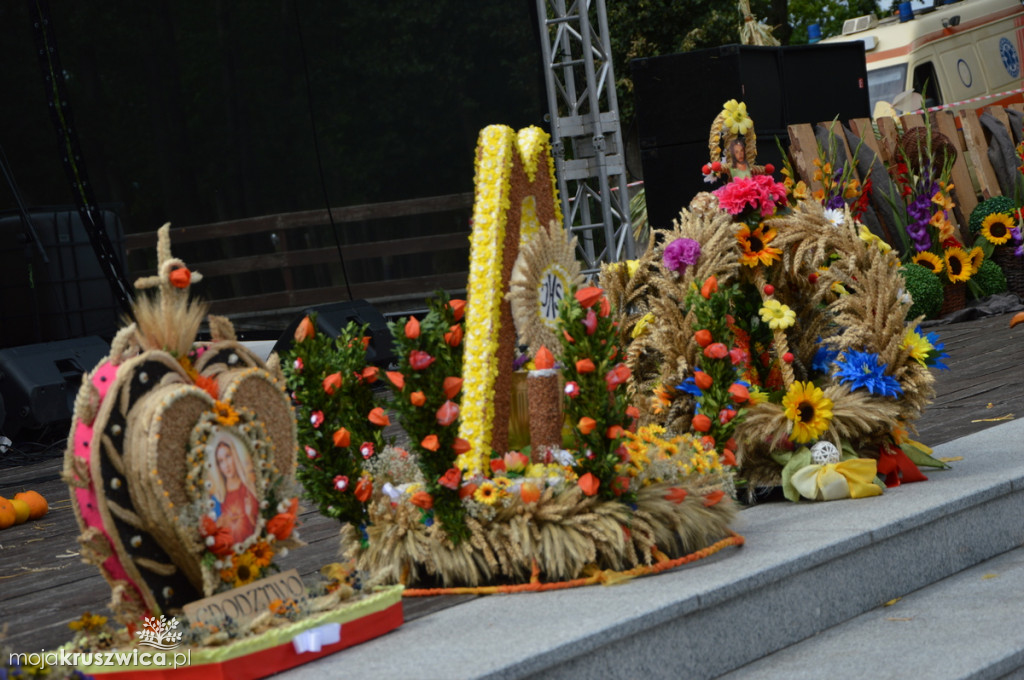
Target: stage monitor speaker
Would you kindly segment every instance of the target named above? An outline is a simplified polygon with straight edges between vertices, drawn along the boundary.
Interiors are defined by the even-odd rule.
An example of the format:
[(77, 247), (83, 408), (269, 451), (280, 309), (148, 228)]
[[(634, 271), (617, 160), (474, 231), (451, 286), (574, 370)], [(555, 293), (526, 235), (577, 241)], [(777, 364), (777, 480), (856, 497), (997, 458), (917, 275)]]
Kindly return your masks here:
[(33, 430), (52, 425), (70, 423), (76, 397), (83, 373), (90, 371), (109, 353), (109, 344), (98, 336), (0, 349), (0, 396), (6, 412), (5, 434), (13, 436), (23, 429)]
[[(0, 294), (3, 322), (0, 326), (0, 347), (13, 347), (94, 335), (112, 338), (119, 328), (121, 310), (91, 245), (87, 231), (76, 208), (35, 208), (28, 213), (49, 261), (45, 264), (26, 234), (19, 215), (10, 213), (0, 214)], [(123, 266), (123, 236), (121, 222), (116, 212), (102, 209), (103, 222), (115, 251)]]
[(396, 358), (393, 348), (392, 338), (383, 315), (371, 304), (363, 299), (315, 306), (306, 309), (291, 322), (281, 335), (272, 351), (281, 354), (291, 347), (295, 331), (302, 319), (315, 312), (317, 316), (317, 330), (333, 337), (337, 337), (345, 326), (351, 321), (361, 324), (368, 324), (368, 332), (371, 339), (367, 354), (369, 362), (380, 367), (387, 368)]
[[(871, 116), (863, 41), (791, 46), (781, 49), (781, 82), (779, 89), (784, 99), (784, 118), (786, 125), (804, 123), (816, 124), (837, 119), (844, 122), (857, 118), (867, 118)], [(808, 87), (807, 83), (823, 83), (824, 87)], [(760, 122), (755, 118), (758, 133), (760, 135)]]
[[(701, 191), (710, 191), (721, 186), (720, 181), (713, 184), (705, 183), (700, 167), (707, 162), (708, 146), (706, 140), (697, 142), (640, 150), (644, 171), (644, 184), (648, 218), (653, 228), (671, 229), (673, 220), (678, 218), (680, 210), (688, 205), (692, 198)], [(786, 134), (777, 131), (773, 134), (767, 132), (762, 134), (759, 130), (757, 163), (762, 164), (771, 163), (780, 169), (782, 161), (776, 139), (789, 140)]]

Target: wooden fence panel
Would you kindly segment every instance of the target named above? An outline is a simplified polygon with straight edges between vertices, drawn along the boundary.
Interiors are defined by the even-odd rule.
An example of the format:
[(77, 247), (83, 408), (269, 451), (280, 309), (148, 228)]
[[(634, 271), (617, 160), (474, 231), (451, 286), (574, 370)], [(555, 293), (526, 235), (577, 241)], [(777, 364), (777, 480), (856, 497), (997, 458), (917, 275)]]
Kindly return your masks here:
[(992, 165), (987, 156), (988, 145), (984, 131), (978, 119), (978, 112), (974, 110), (966, 110), (961, 112), (961, 120), (964, 137), (968, 147), (968, 155), (974, 168), (979, 190), (983, 200), (1002, 194)]

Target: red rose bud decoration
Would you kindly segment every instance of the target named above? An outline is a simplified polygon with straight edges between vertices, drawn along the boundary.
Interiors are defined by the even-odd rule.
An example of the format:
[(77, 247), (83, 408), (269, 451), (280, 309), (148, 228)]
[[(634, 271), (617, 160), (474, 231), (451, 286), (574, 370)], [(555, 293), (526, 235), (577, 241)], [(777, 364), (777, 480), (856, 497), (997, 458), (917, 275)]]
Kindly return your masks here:
[(588, 358), (587, 358), (576, 361), (575, 366), (577, 373), (584, 374), (594, 372), (596, 368), (592, 360)]
[(417, 339), (420, 335), (420, 322), (414, 317), (410, 317), (406, 323), (404, 329), (405, 337), (411, 339)]
[(565, 384), (564, 390), (565, 394), (571, 398), (577, 397), (580, 393), (580, 389), (578, 384), (574, 381), (570, 381)]
[(298, 498), (292, 498), (288, 512), (275, 515), (266, 525), (267, 532), (274, 535), (277, 540), (285, 540), (290, 536), (294, 528), (298, 506)]
[(729, 349), (722, 343), (713, 343), (704, 348), (703, 352), (705, 357), (712, 359), (723, 359), (729, 355)]
[(733, 365), (737, 365), (741, 364), (745, 362), (747, 358), (747, 353), (743, 350), (739, 348), (734, 348), (729, 349), (729, 356), (731, 361)]
[(410, 394), (409, 397), (410, 402), (415, 406), (418, 407), (422, 406), (426, 401), (426, 395), (421, 391), (417, 391)]
[(597, 425), (596, 421), (592, 418), (584, 416), (578, 421), (577, 427), (581, 434), (586, 435), (591, 433)]
[(453, 490), (457, 490), (460, 486), (462, 472), (458, 469), (453, 467), (448, 469), (443, 476), (439, 478), (438, 483), (440, 485)]
[(448, 400), (436, 411), (436, 419), (438, 424), (443, 427), (451, 425), (457, 418), (459, 414), (459, 407), (455, 402)]
[(489, 461), (489, 463), (492, 474), (496, 474), (500, 472), (506, 472), (507, 470), (506, 464), (503, 458), (494, 458)]
[(461, 438), (456, 438), (453, 444), (453, 451), (458, 455), (464, 454), (472, 449), (472, 447), (469, 441)]
[(332, 396), (338, 388), (339, 389), (342, 385), (342, 378), (340, 373), (334, 373), (327, 376), (322, 382), (322, 386), (325, 393)]
[(702, 414), (698, 414), (693, 417), (691, 424), (693, 429), (699, 432), (708, 432), (710, 429), (712, 424), (710, 418), (706, 415)]
[(707, 373), (703, 371), (697, 371), (694, 375), (695, 384), (702, 390), (705, 390), (711, 387), (713, 383), (713, 378)]
[(303, 318), (297, 327), (294, 333), (294, 340), (300, 343), (315, 335), (315, 330), (311, 320), (310, 320), (308, 316)]
[(463, 378), (450, 376), (444, 379), (442, 387), (445, 395), (447, 399), (452, 400), (460, 392), (463, 385)]
[(694, 334), (694, 338), (698, 345), (703, 348), (709, 345), (713, 340), (711, 332), (707, 329), (701, 329)]
[(361, 502), (365, 503), (371, 496), (373, 489), (372, 481), (366, 477), (362, 477), (357, 484), (354, 491), (355, 498)]
[(449, 300), (448, 306), (452, 309), (455, 321), (460, 321), (463, 317), (466, 304), (466, 300), (456, 299)]
[(733, 401), (737, 403), (745, 403), (749, 398), (749, 391), (747, 387), (738, 383), (734, 383), (729, 387), (728, 391)]
[(775, 291), (775, 287), (771, 284), (765, 284), (763, 288), (764, 293), (768, 296), (772, 296)]
[(342, 448), (347, 448), (350, 444), (350, 433), (345, 427), (341, 427), (333, 433), (332, 439), (335, 447)]
[(349, 485), (349, 478), (344, 475), (339, 475), (333, 478), (333, 484), (336, 491), (341, 492), (346, 491)]
[(548, 370), (554, 368), (555, 362), (553, 354), (546, 346), (542, 345), (537, 352), (534, 359), (534, 365), (536, 370)]
[(603, 295), (603, 290), (598, 287), (587, 287), (576, 291), (575, 296), (576, 299), (583, 308), (589, 308), (599, 301)]
[(410, 352), (409, 361), (410, 367), (414, 370), (423, 370), (429, 367), (436, 359), (428, 354), (428, 353), (421, 350), (414, 350)]
[(600, 484), (599, 479), (589, 472), (579, 478), (578, 483), (579, 486), (585, 495), (590, 496), (594, 496), (598, 491)]
[(701, 294), (705, 299), (709, 299), (711, 295), (718, 291), (718, 287), (717, 278), (714, 276), (710, 276), (705, 281), (701, 288)]
[(312, 447), (307, 445), (303, 448), (308, 459), (313, 460), (317, 459), (320, 455), (318, 451)]
[(598, 323), (596, 314), (592, 308), (589, 308), (583, 320), (583, 324), (587, 335), (593, 335), (596, 331)]
[(631, 374), (630, 369), (625, 364), (620, 363), (607, 373), (604, 378), (609, 391), (613, 391), (618, 386), (626, 382), (629, 378)]
[(435, 434), (430, 434), (423, 438), (420, 444), (423, 449), (430, 451), (435, 452), (439, 449), (440, 445), (438, 438)]
[(368, 459), (373, 456), (375, 452), (375, 448), (373, 443), (369, 442), (363, 442), (360, 446), (359, 450), (361, 454), (364, 459)]
[(403, 374), (399, 372), (387, 371), (386, 376), (388, 379), (397, 389), (402, 390), (405, 384)]
[(723, 409), (719, 411), (718, 418), (719, 423), (723, 425), (727, 424), (735, 417), (737, 412), (731, 409)]
[(177, 268), (170, 272), (169, 279), (172, 286), (179, 289), (184, 289), (189, 286), (191, 278), (191, 273), (187, 268), (181, 267), (182, 268)]
[(214, 520), (207, 515), (204, 515), (201, 525), (200, 532), (204, 539), (204, 544), (208, 551), (219, 557), (227, 556), (233, 552), (233, 545), (231, 531), (226, 527), (219, 527)]
[(463, 339), (463, 329), (461, 325), (457, 324), (451, 326), (449, 331), (444, 334), (445, 343), (449, 346), (454, 347), (458, 347)]
[(377, 407), (372, 409), (368, 416), (368, 420), (373, 424), (382, 427), (390, 425), (390, 419), (382, 407)]
[(322, 412), (318, 410), (311, 413), (310, 418), (310, 422), (314, 428), (318, 428), (322, 424), (324, 420), (324, 416)]

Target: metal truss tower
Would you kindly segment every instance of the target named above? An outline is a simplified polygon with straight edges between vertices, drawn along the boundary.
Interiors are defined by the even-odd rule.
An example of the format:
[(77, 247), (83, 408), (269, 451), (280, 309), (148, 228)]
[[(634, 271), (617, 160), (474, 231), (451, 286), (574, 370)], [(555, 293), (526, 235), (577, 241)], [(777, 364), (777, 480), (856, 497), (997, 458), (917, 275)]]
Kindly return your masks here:
[(584, 272), (590, 274), (599, 271), (601, 263), (632, 259), (635, 249), (632, 235), (625, 163), (625, 153), (618, 111), (605, 0), (536, 0), (541, 38), (553, 149), (559, 193), (567, 232), (578, 237), (578, 253), (584, 261)]

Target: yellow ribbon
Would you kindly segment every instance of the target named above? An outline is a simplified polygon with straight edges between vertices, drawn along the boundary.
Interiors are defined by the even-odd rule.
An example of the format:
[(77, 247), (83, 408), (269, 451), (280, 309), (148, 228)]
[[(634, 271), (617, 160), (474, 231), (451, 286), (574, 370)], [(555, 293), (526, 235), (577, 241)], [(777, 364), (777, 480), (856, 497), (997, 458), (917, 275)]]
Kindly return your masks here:
[(792, 475), (791, 483), (803, 497), (813, 500), (834, 500), (846, 498), (863, 498), (882, 494), (882, 489), (873, 482), (877, 474), (877, 462), (872, 459), (851, 459), (844, 461), (822, 465), (814, 464), (803, 467)]

